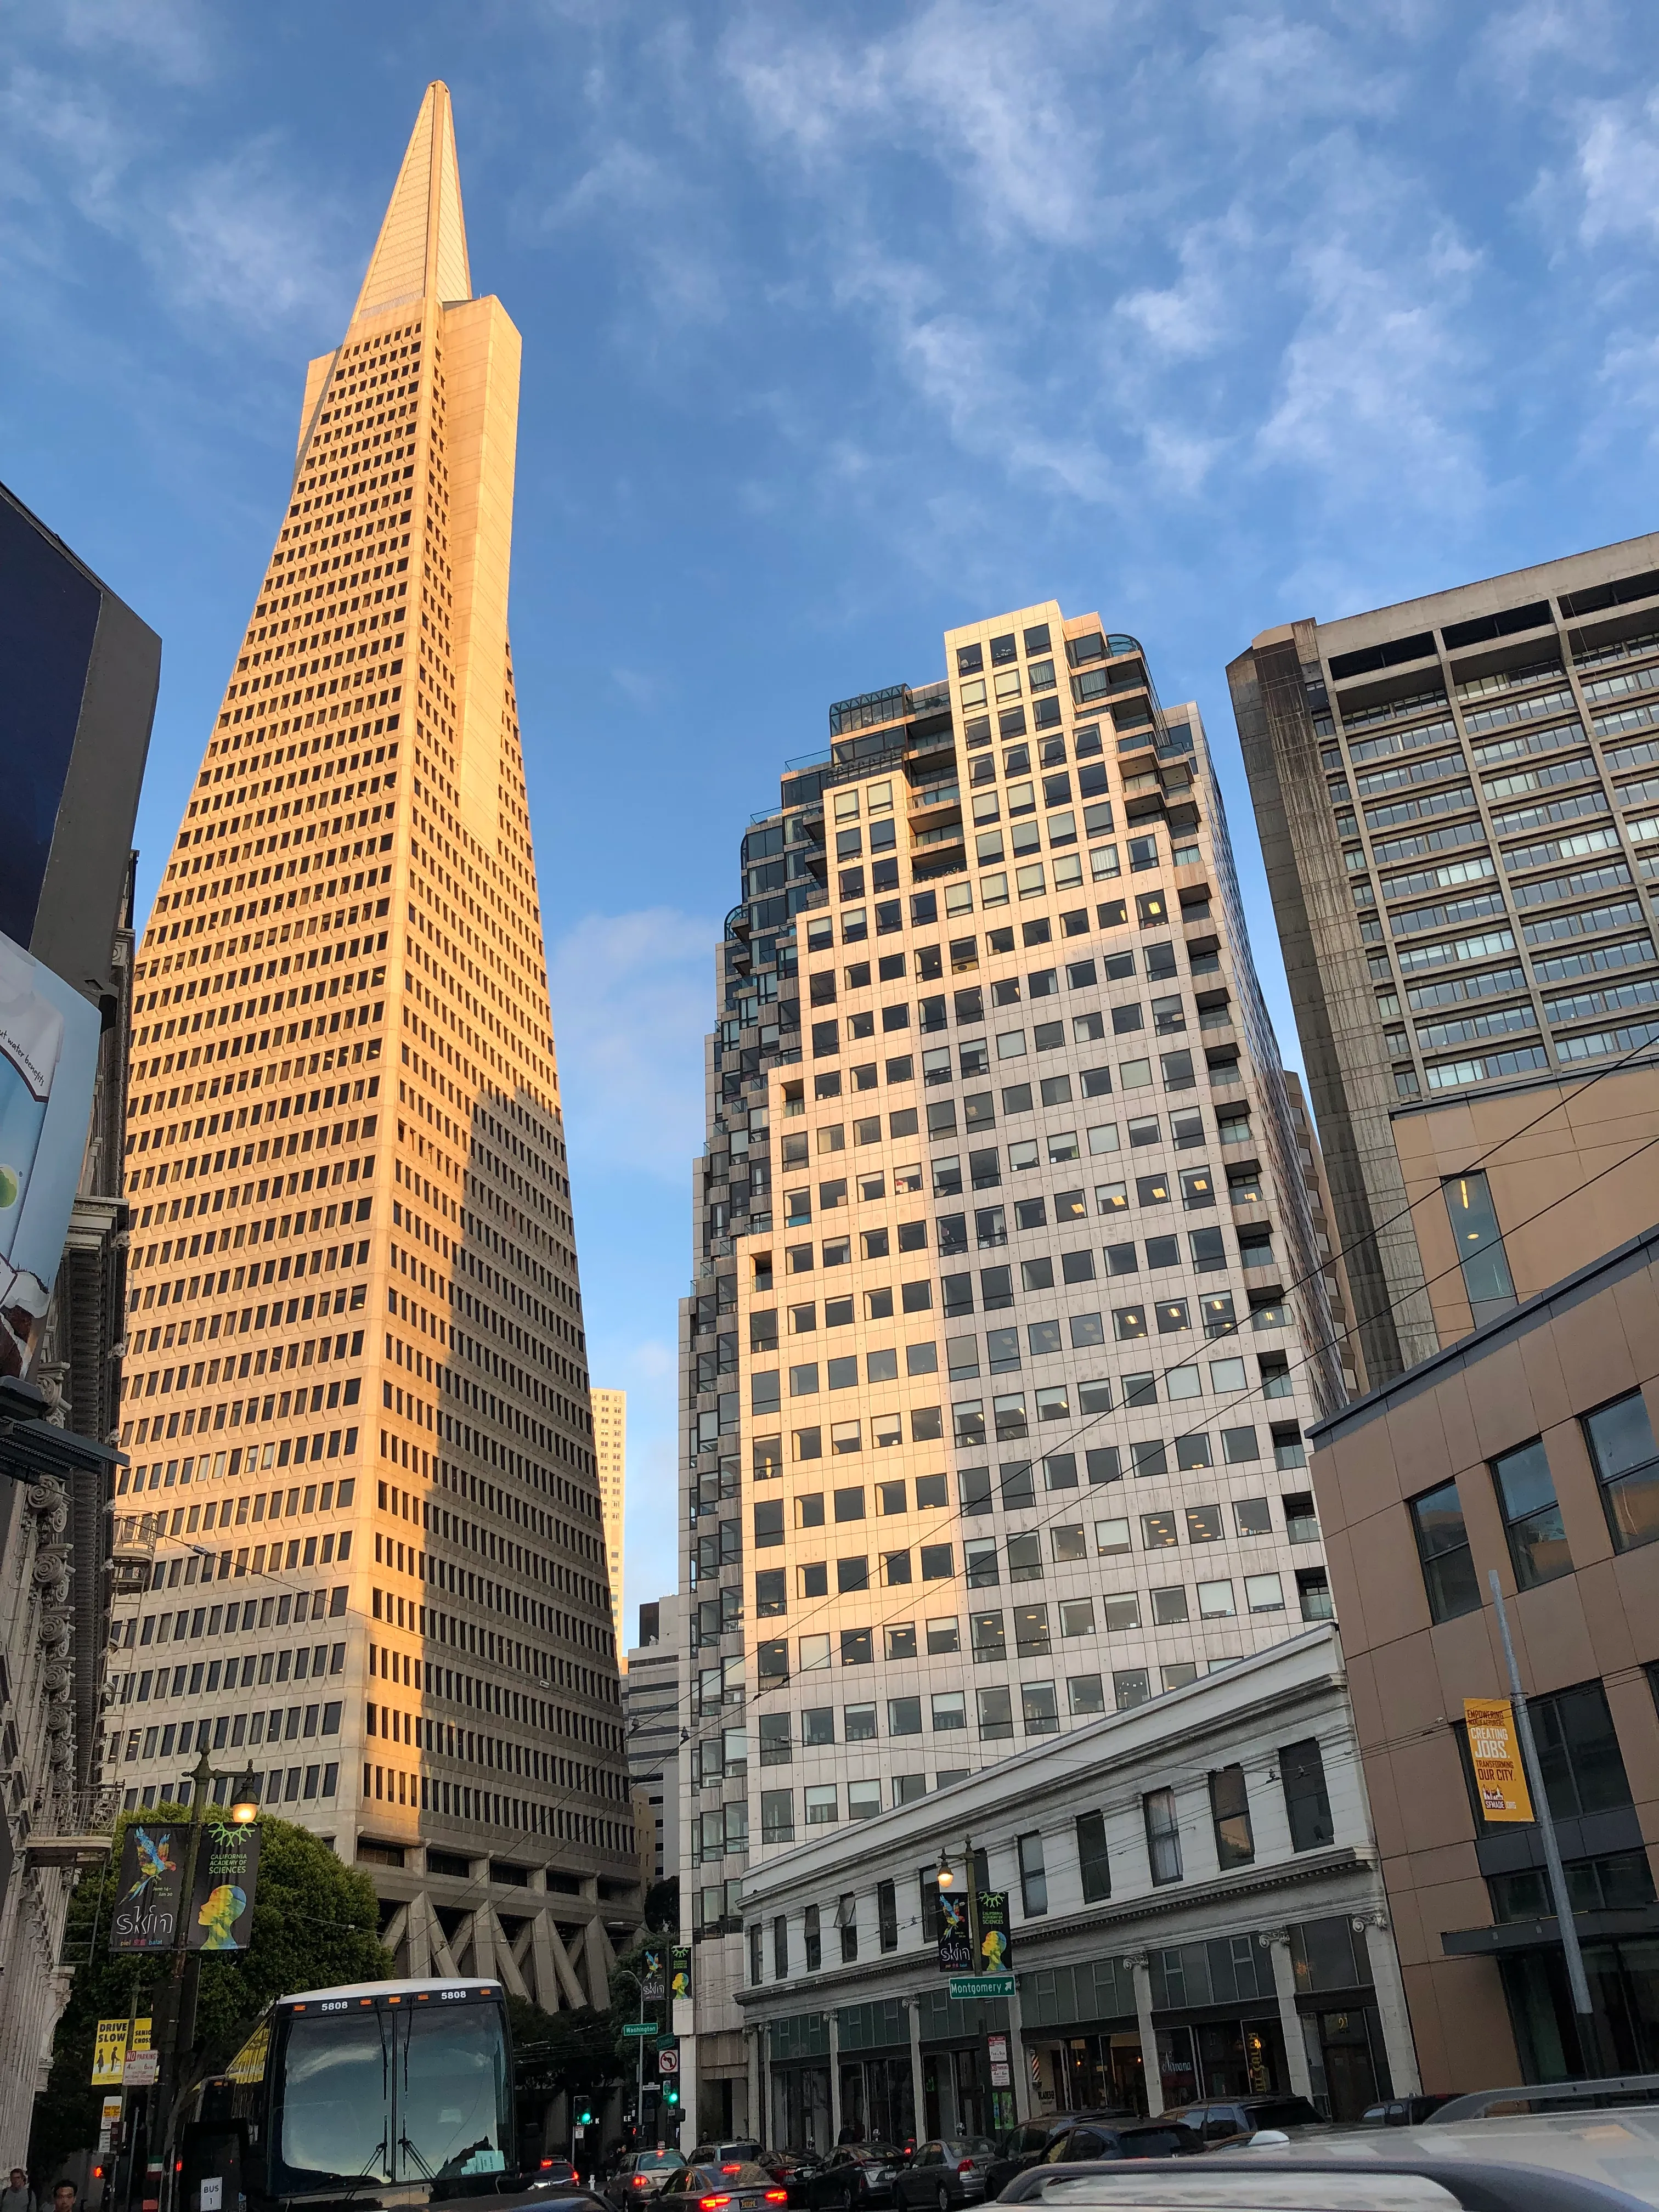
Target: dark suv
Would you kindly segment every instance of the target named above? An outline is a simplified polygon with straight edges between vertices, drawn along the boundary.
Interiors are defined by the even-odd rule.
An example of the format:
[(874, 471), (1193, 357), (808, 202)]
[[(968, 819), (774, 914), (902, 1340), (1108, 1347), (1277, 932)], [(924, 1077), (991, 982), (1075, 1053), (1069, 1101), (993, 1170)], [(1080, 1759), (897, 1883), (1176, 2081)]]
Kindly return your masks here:
[(1245, 2143), (1258, 2130), (1298, 2130), (1330, 2126), (1307, 2100), (1293, 2094), (1258, 2095), (1232, 2100), (1208, 2101), (1176, 2111), (1166, 2112), (1161, 2118), (1199, 2134), (1206, 2149)]
[(1099, 2120), (1113, 2124), (1129, 2124), (1140, 2116), (1117, 2110), (1104, 2108), (1091, 2112), (1059, 2113), (1028, 2121), (1009, 2130), (986, 2174), (985, 2186), (987, 2199), (994, 2199), (1014, 2177), (1047, 2158), (1053, 2146), (1072, 2129), (1085, 2121)]

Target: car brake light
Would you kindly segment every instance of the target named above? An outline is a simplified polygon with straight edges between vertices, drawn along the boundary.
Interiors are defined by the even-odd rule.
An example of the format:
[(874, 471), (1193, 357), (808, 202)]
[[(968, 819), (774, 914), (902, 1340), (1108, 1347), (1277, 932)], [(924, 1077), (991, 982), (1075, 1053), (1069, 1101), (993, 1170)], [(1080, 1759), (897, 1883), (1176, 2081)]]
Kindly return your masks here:
[(631, 2185), (636, 2188), (647, 2188), (650, 2185), (649, 2177), (643, 2174), (635, 2174), (631, 2179)]
[(764, 2201), (769, 2204), (787, 2204), (787, 2191), (780, 2189), (765, 2191)]
[(960, 2159), (957, 2165), (957, 2171), (960, 2173), (966, 2173), (974, 2171), (974, 2162), (971, 2157)]
[(703, 2197), (699, 2202), (699, 2212), (722, 2212), (722, 2209), (729, 2205), (732, 2201), (730, 2194), (715, 2194)]

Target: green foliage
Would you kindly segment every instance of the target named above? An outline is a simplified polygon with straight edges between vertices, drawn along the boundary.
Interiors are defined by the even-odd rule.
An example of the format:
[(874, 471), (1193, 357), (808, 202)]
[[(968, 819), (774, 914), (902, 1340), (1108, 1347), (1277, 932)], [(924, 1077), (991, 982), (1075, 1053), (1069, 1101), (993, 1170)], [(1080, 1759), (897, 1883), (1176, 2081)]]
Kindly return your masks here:
[(509, 1995), (507, 1999), (520, 2083), (531, 2097), (567, 2092), (574, 2097), (598, 2092), (630, 2072), (633, 2061), (623, 2050), (617, 2014), (588, 2007), (550, 2014), (529, 2001)]
[[(343, 1863), (310, 1832), (282, 1820), (262, 1815), (258, 1881), (248, 1948), (232, 1957), (201, 1957), (194, 2052), (198, 2067), (227, 2063), (253, 2020), (271, 1999), (298, 1990), (388, 1978), (394, 1963), (378, 1939), (379, 1907), (369, 1876)], [(122, 2014), (152, 2013), (155, 1995), (171, 1972), (171, 1955), (112, 1955), (108, 1941), (125, 1832), (132, 1814), (117, 1822), (108, 1866), (101, 1875), (83, 1874), (70, 1901), (63, 1956), (74, 1969), (69, 2002), (56, 2032), (48, 2086), (37, 2098), (31, 2142), (31, 2171), (54, 2171), (68, 2152), (96, 2142), (100, 2091), (89, 2087), (96, 2021)], [(185, 1808), (153, 1808), (141, 1817), (187, 1820)]]
[(653, 1883), (647, 1892), (644, 1903), (644, 1922), (647, 1928), (677, 1942), (679, 1925), (679, 1884), (678, 1875), (670, 1875), (662, 1881)]

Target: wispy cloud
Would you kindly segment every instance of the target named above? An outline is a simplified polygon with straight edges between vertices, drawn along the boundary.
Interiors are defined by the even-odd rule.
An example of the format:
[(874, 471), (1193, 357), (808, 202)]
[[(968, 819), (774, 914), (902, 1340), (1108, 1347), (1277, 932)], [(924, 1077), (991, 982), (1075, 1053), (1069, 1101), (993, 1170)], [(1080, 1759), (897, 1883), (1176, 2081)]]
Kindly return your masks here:
[(549, 948), (550, 988), (566, 1116), (582, 1167), (590, 1174), (616, 1171), (660, 1179), (689, 1197), (690, 1158), (701, 1148), (703, 1121), (702, 1039), (713, 1019), (713, 947), (720, 939), (719, 922), (665, 908), (582, 917)]

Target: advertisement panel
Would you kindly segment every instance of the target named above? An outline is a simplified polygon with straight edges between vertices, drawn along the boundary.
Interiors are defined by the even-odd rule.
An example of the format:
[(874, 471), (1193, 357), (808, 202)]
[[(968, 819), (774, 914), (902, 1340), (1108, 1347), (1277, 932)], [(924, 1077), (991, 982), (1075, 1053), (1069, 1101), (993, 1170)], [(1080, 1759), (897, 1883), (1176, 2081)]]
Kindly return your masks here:
[(660, 2002), (665, 1997), (664, 1954), (662, 1949), (655, 1946), (647, 1946), (641, 1954), (641, 1998), (647, 2003)]
[(127, 1826), (123, 1841), (117, 1900), (112, 1917), (110, 1948), (116, 1952), (151, 1952), (170, 1950), (175, 1937), (188, 1834), (187, 1825), (173, 1822), (149, 1823), (135, 1820)]
[(0, 933), (0, 1373), (21, 1375), (28, 1364), (56, 1278), (82, 1165), (97, 1066), (100, 1021), (99, 1010), (6, 935)]
[(969, 1901), (965, 1893), (955, 1894), (943, 1891), (939, 1892), (940, 1928), (938, 1942), (938, 1969), (945, 1974), (969, 1971), (975, 1964), (969, 1914)]
[(672, 1947), (669, 1954), (672, 1997), (677, 2001), (690, 1999), (693, 1994), (692, 1966), (692, 1952), (690, 1947)]
[(1464, 1709), (1469, 1752), (1483, 1815), (1491, 1823), (1531, 1823), (1535, 1819), (1522, 1764), (1511, 1702), (1506, 1698), (1465, 1699)]
[(977, 1970), (988, 1974), (1006, 1971), (1011, 1965), (1009, 1893), (985, 1890), (978, 1893), (978, 1911), (980, 1937), (980, 1957), (976, 1963)]
[(242, 1826), (211, 1823), (204, 1828), (198, 1847), (191, 1889), (190, 1920), (185, 1944), (187, 1950), (222, 1952), (245, 1949), (250, 1941), (259, 1858), (260, 1831), (257, 1825)]

